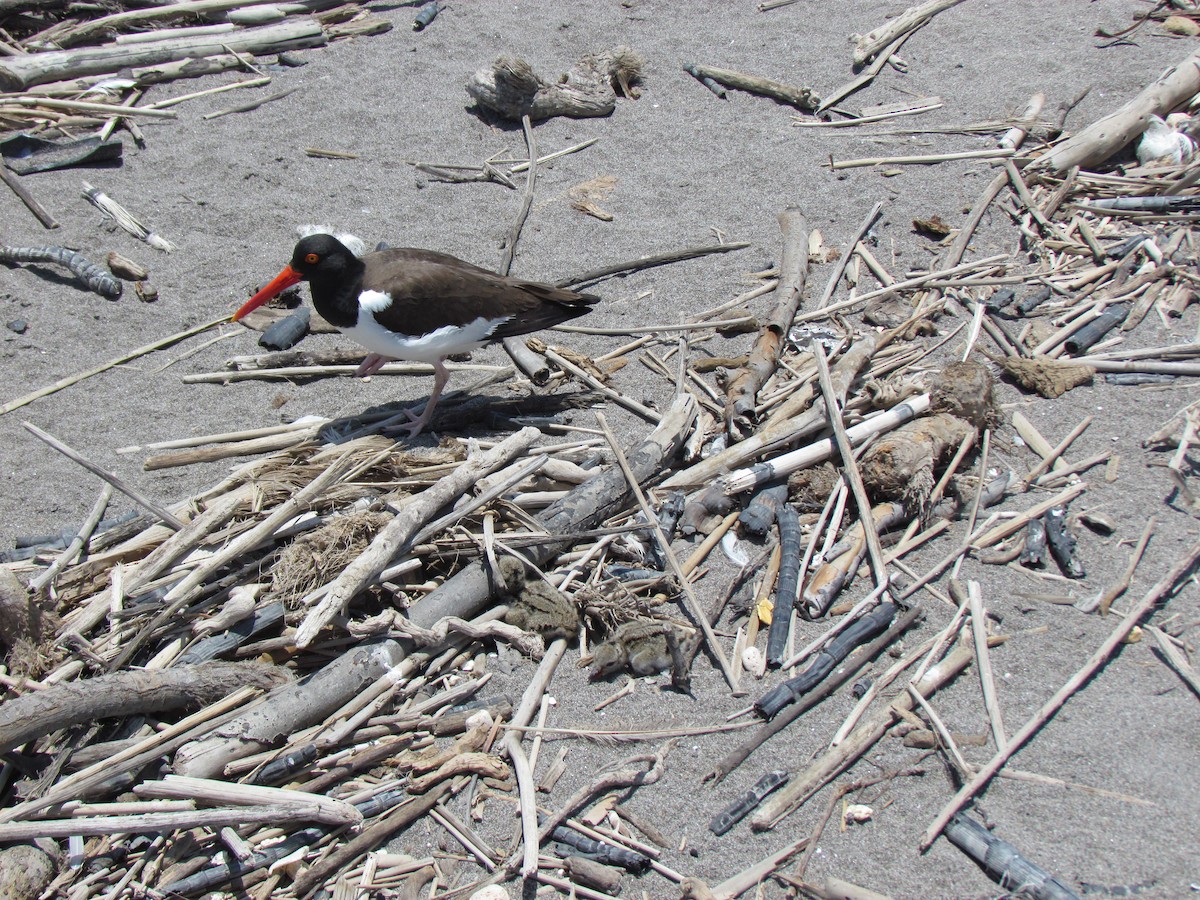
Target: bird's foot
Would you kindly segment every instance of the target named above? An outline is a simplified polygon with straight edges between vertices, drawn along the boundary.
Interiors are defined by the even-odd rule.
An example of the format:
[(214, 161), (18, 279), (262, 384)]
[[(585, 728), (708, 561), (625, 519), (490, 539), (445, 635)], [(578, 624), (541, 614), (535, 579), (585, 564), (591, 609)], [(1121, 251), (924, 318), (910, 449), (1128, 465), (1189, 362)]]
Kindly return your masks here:
[(414, 414), (410, 408), (403, 411), (410, 421), (408, 425), (399, 425), (398, 429), (407, 431), (410, 438), (414, 438), (419, 435), (430, 422), (432, 409), (431, 404), (425, 403), (422, 413), (419, 415)]
[(363, 360), (359, 367), (355, 370), (354, 375), (357, 377), (366, 377), (374, 374), (388, 362), (390, 358), (374, 353), (369, 353)]

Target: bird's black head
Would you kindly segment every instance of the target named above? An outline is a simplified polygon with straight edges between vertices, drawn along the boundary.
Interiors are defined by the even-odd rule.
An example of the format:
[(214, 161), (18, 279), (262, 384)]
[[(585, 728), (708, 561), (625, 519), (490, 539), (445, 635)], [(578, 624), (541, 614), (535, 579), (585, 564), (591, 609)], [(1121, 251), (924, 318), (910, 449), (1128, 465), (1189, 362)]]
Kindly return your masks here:
[(354, 270), (357, 259), (346, 246), (330, 234), (318, 233), (304, 237), (296, 244), (290, 266), (306, 280), (340, 279), (349, 271)]

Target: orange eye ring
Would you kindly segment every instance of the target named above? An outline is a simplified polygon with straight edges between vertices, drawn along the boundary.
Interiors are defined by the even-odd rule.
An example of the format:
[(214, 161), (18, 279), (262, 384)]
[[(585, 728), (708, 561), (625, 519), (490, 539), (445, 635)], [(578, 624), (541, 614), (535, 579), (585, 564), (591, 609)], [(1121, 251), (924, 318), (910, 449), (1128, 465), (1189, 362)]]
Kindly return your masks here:
[(320, 258), (319, 254), (315, 253), (307, 253), (304, 258), (306, 263), (313, 265), (317, 264)]

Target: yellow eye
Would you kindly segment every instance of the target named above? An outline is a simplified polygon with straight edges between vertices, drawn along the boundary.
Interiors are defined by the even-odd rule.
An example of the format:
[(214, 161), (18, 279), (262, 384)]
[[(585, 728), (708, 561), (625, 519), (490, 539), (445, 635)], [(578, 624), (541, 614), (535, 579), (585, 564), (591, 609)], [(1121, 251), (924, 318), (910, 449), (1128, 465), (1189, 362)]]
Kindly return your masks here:
[(317, 264), (320, 258), (319, 254), (315, 253), (308, 253), (305, 257), (305, 262), (311, 265)]

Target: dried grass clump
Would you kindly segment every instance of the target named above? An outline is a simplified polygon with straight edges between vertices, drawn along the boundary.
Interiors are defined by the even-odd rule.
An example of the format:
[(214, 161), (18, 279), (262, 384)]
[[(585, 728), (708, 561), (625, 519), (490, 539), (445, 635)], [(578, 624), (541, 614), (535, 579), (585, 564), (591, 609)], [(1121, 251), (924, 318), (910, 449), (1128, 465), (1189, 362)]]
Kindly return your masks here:
[(271, 570), (272, 582), (269, 594), (273, 599), (280, 600), (290, 609), (294, 608), (298, 600), (313, 590), (331, 581), (356, 558), (392, 517), (386, 513), (371, 510), (335, 517), (325, 524), (296, 538), (280, 555)]

